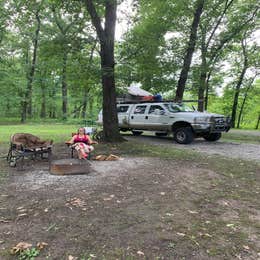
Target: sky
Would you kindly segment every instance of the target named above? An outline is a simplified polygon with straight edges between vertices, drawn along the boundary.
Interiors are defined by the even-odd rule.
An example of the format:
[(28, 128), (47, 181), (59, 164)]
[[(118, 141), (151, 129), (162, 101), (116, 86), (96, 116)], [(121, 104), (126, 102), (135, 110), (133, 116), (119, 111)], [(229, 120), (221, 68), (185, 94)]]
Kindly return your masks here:
[(117, 17), (117, 21), (115, 35), (116, 40), (119, 41), (122, 39), (123, 34), (127, 32), (130, 28), (129, 21), (130, 18), (133, 14), (132, 8), (132, 4), (133, 0), (124, 0), (118, 7)]

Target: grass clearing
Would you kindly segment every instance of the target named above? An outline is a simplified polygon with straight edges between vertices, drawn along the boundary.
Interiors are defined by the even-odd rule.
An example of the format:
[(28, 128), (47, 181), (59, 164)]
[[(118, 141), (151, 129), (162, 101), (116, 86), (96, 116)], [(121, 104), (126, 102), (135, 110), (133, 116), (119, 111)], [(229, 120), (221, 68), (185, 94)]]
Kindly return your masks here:
[(28, 124), (6, 125), (1, 125), (0, 128), (0, 144), (4, 144), (5, 145), (9, 143), (10, 137), (12, 134), (17, 133), (30, 133), (38, 136), (42, 138), (43, 139), (51, 139), (55, 141), (53, 142), (64, 142), (70, 138), (71, 137), (71, 133), (76, 131), (80, 126), (78, 125), (70, 125), (54, 123), (55, 124)]
[(223, 140), (228, 141), (233, 141), (241, 143), (254, 143), (259, 144), (260, 142), (260, 131), (258, 130), (244, 130), (232, 129), (232, 130), (226, 133), (223, 133), (222, 138)]

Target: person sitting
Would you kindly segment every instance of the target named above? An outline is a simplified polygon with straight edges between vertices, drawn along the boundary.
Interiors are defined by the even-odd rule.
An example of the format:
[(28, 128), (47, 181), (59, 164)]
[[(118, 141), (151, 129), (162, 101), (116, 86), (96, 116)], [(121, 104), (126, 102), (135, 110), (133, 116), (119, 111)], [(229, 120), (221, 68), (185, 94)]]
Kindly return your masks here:
[(86, 134), (85, 129), (86, 128), (79, 128), (78, 131), (78, 133), (72, 137), (70, 141), (66, 143), (68, 143), (71, 144), (74, 149), (78, 152), (78, 158), (81, 159), (87, 159), (91, 151), (92, 152), (94, 149), (95, 148), (91, 145), (93, 144), (97, 144), (97, 142), (96, 141), (92, 141), (89, 135)]

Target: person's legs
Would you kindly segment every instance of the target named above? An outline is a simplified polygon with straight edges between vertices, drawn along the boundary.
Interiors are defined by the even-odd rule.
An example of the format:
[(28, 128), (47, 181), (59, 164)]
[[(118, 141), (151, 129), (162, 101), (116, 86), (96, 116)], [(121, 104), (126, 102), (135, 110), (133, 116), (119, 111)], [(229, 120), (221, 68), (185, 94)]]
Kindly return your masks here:
[(84, 144), (82, 143), (77, 143), (76, 147), (75, 145), (75, 149), (76, 149), (78, 153), (78, 157), (79, 159), (83, 159), (87, 157), (88, 156), (85, 152)]
[(95, 149), (94, 148), (93, 146), (84, 144), (84, 151), (85, 155), (84, 158), (88, 158), (88, 157), (90, 153), (91, 152)]

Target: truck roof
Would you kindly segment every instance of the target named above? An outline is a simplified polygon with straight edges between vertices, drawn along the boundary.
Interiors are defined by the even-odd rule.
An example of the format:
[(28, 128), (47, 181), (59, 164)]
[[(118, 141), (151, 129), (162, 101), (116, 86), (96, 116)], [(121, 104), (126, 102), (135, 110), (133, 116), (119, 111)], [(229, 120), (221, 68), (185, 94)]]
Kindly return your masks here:
[(179, 104), (191, 102), (198, 102), (198, 100), (184, 100), (181, 102), (177, 102), (173, 100), (169, 100), (157, 101), (152, 100), (152, 101), (143, 100), (139, 100), (137, 101), (127, 101), (117, 102), (118, 105), (125, 104), (139, 104), (150, 103), (148, 104), (153, 103), (172, 103)]

